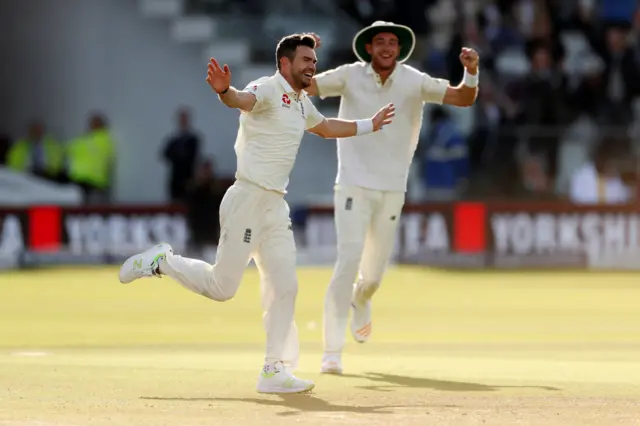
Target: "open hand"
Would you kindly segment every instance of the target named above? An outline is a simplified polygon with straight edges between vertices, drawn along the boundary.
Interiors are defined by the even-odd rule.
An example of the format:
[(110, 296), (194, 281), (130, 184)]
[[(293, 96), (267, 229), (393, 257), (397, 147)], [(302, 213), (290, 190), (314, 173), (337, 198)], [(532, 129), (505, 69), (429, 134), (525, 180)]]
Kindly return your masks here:
[(229, 68), (227, 64), (224, 65), (224, 68), (221, 68), (217, 61), (212, 56), (208, 65), (208, 72), (207, 76), (206, 81), (213, 90), (217, 93), (223, 92), (230, 87), (231, 81), (231, 73)]
[(383, 126), (391, 123), (393, 118), (395, 114), (395, 106), (392, 104), (388, 104), (379, 110), (372, 119), (374, 131), (380, 130)]
[(477, 72), (479, 61), (479, 55), (474, 49), (470, 48), (462, 47), (461, 53), (459, 57), (462, 64), (471, 74), (475, 74)]

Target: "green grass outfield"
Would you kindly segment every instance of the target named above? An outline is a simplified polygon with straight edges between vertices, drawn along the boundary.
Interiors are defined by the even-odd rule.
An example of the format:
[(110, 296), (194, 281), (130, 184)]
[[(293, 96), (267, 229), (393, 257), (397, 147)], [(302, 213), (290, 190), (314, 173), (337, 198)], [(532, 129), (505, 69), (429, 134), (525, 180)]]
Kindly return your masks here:
[(317, 380), (313, 394), (282, 397), (257, 395), (254, 388), (262, 362), (264, 339), (257, 272), (249, 268), (237, 297), (227, 303), (216, 303), (189, 292), (168, 278), (146, 280), (121, 286), (115, 268), (84, 268), (0, 273), (0, 426), (179, 425), (458, 425), (640, 425), (640, 274), (572, 273), (453, 273), (414, 268), (391, 268), (374, 300), (374, 324), (371, 342), (361, 346), (349, 340), (344, 357), (345, 377), (318, 375), (321, 353), (321, 327), (324, 292), (331, 273), (329, 268), (301, 268), (297, 315), (302, 347), (299, 376)]

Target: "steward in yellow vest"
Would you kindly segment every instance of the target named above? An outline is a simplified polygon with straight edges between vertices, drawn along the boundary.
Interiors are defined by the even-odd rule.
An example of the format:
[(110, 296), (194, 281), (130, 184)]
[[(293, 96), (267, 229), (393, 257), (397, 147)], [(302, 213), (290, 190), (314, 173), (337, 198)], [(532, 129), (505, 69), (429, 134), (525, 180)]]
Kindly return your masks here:
[(64, 161), (62, 148), (58, 141), (45, 133), (45, 127), (43, 123), (39, 121), (35, 121), (29, 125), (28, 136), (15, 142), (9, 150), (7, 157), (7, 166), (16, 171), (28, 173), (51, 179), (57, 179), (62, 171)]
[(67, 147), (68, 169), (68, 176), (71, 181), (81, 186), (87, 195), (97, 192), (106, 193), (112, 184), (112, 171), (115, 158), (114, 145), (105, 121), (100, 115), (93, 115), (90, 120), (90, 128), (89, 132), (71, 141)]

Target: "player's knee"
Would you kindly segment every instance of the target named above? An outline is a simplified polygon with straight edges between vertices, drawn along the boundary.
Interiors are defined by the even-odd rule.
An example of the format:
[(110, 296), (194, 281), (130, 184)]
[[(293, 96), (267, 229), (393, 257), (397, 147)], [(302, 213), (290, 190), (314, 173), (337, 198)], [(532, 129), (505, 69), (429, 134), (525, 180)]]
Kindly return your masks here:
[(232, 299), (235, 295), (238, 289), (241, 280), (231, 276), (218, 276), (210, 282), (209, 286), (208, 297), (214, 301), (223, 302)]
[(224, 302), (230, 300), (234, 297), (236, 292), (234, 291), (220, 291), (216, 292), (213, 292), (210, 296), (211, 299), (218, 302)]

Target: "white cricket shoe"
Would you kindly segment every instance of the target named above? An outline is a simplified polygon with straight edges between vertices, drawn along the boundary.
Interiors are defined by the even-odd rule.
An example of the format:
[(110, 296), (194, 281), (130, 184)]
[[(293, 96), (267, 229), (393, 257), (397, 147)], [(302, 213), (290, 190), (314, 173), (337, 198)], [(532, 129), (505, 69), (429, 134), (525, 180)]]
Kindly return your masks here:
[(371, 299), (362, 301), (356, 295), (357, 293), (354, 288), (354, 294), (352, 300), (352, 307), (351, 332), (353, 337), (357, 342), (362, 343), (367, 342), (370, 336), (372, 328)]
[(324, 354), (322, 360), (321, 373), (326, 374), (330, 374), (341, 375), (343, 372), (341, 358), (340, 354)]
[(297, 378), (287, 370), (282, 362), (278, 362), (271, 364), (265, 364), (259, 378), (256, 390), (260, 393), (276, 394), (301, 393), (311, 391), (315, 386), (314, 382)]
[(142, 253), (129, 257), (122, 265), (119, 272), (119, 281), (124, 284), (129, 283), (137, 279), (147, 277), (161, 277), (160, 273), (158, 269), (160, 260), (173, 253), (172, 247), (166, 243), (161, 243)]

